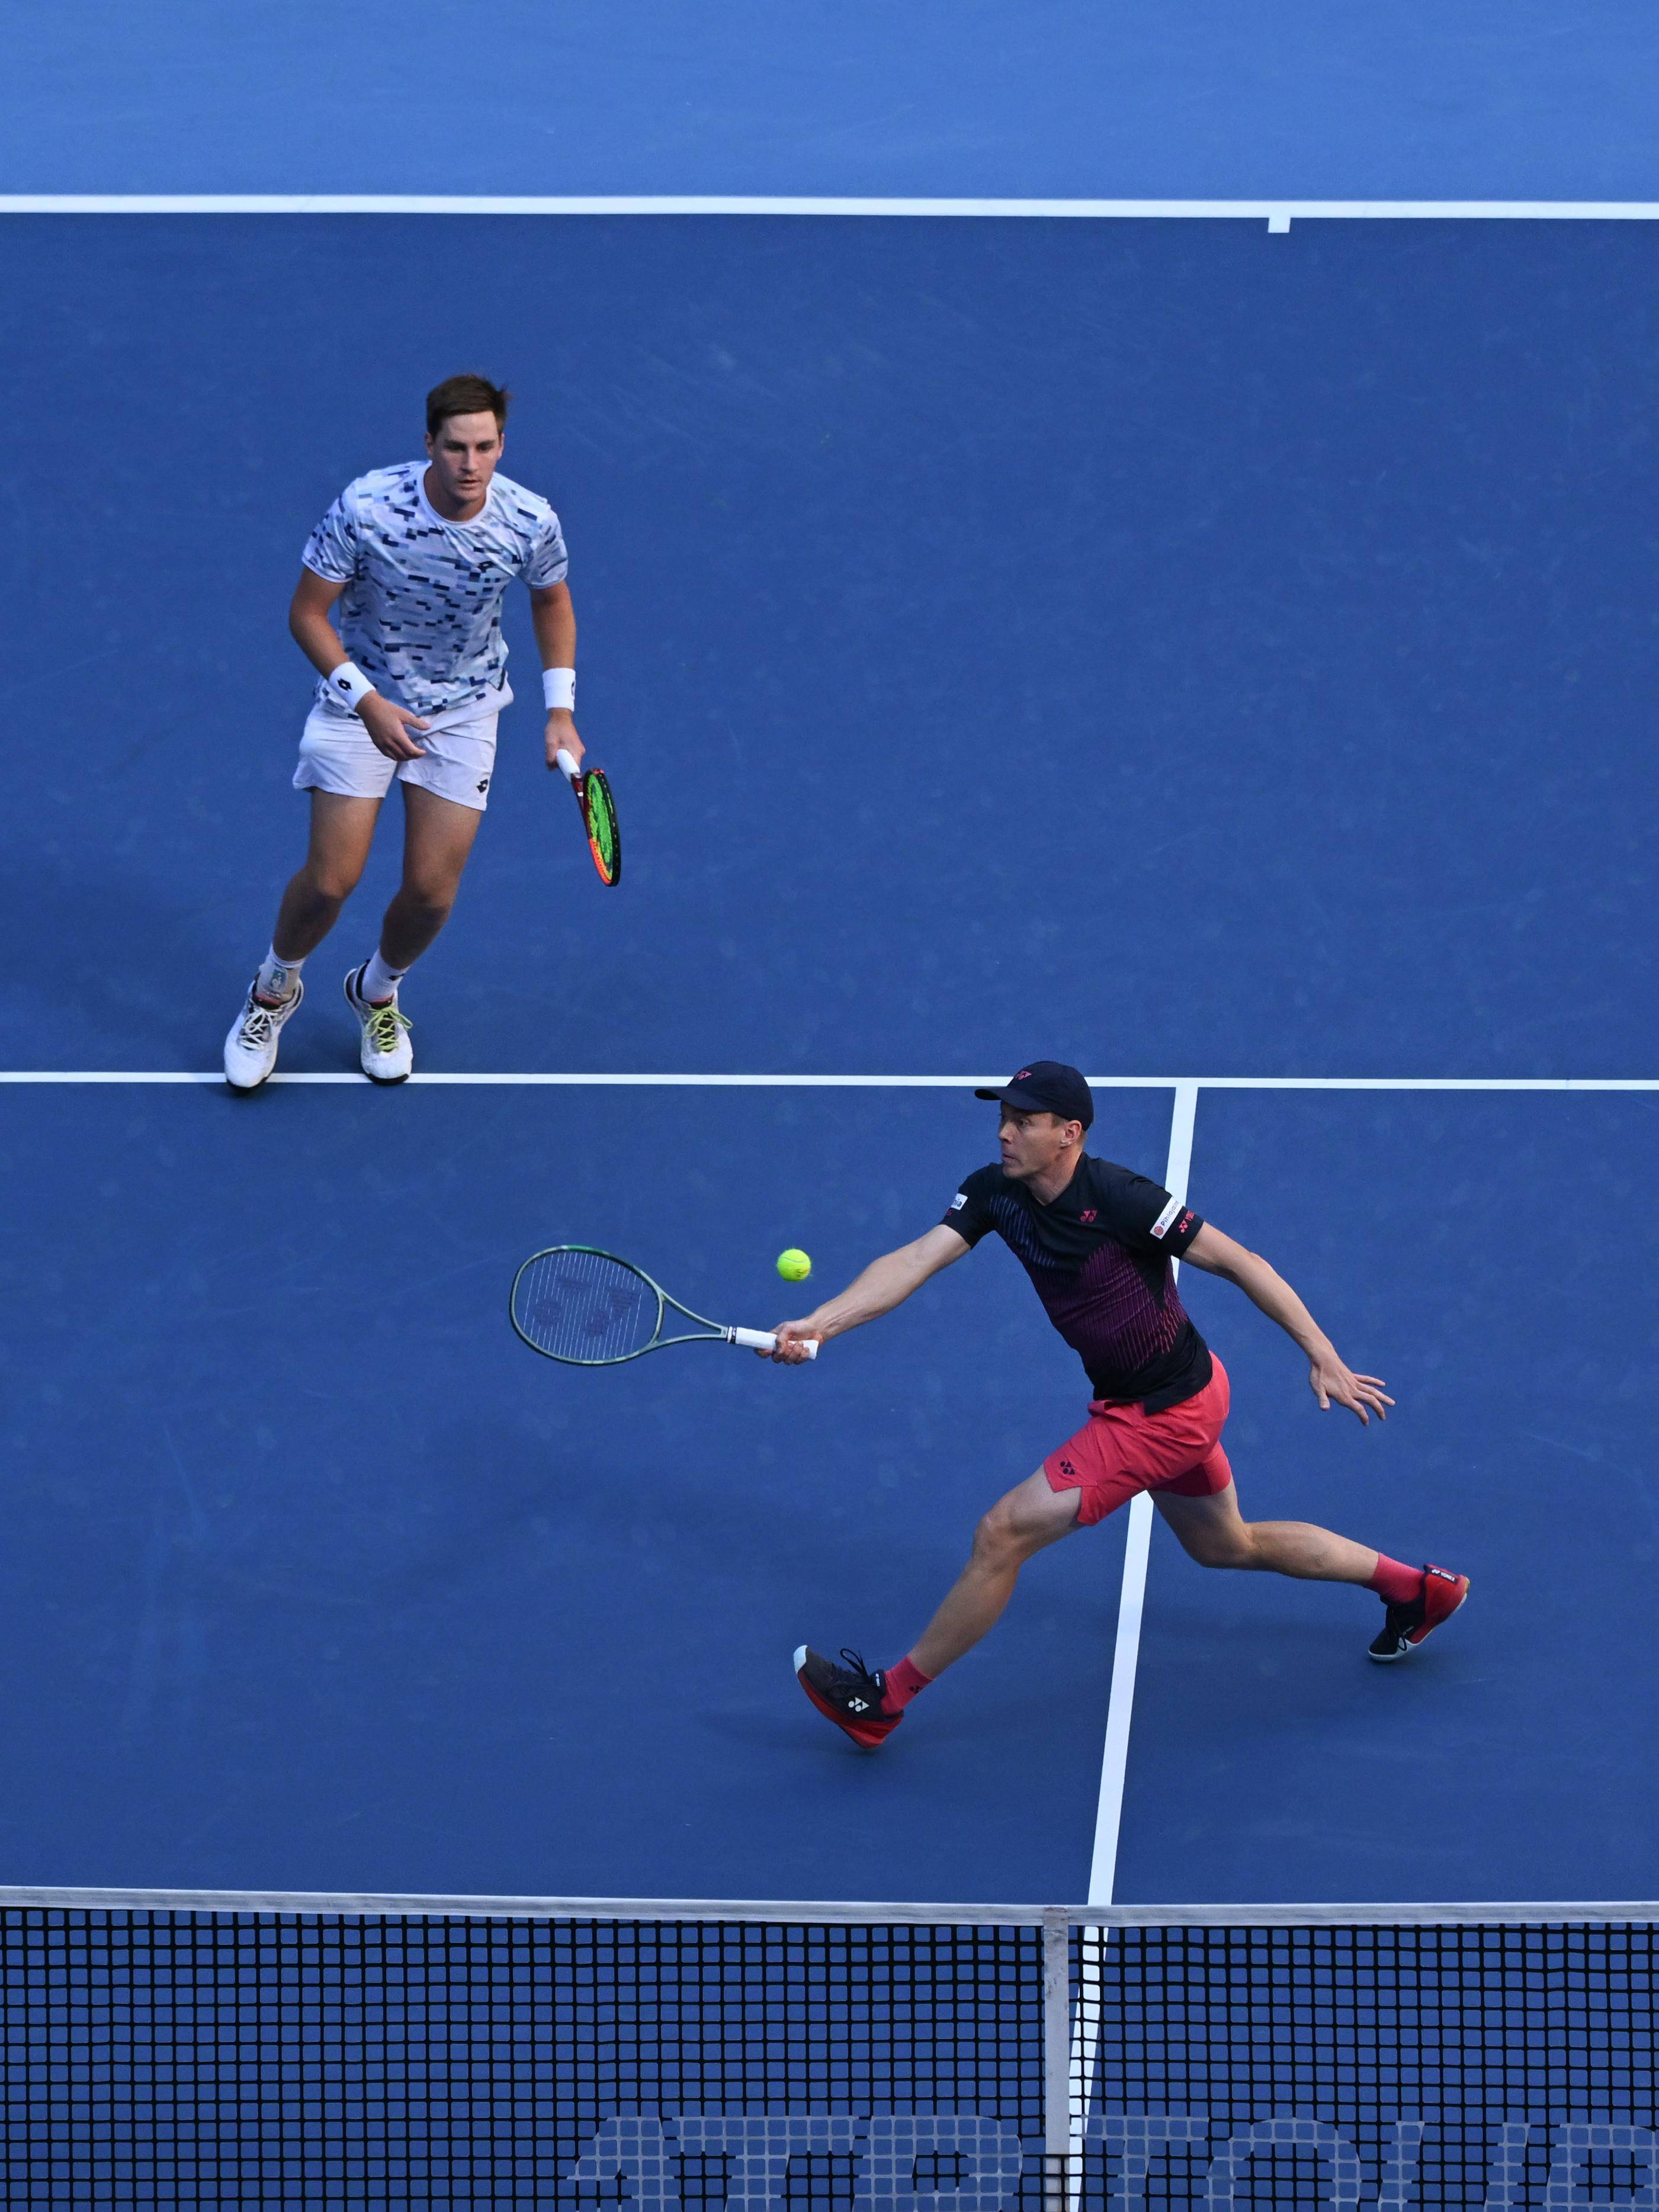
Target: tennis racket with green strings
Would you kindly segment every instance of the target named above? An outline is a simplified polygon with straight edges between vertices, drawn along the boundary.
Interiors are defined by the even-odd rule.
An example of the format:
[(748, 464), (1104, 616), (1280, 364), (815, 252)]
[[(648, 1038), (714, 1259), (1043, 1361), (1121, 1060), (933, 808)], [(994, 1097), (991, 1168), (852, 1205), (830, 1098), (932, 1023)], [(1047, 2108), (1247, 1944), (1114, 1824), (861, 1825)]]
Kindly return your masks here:
[(619, 829), (613, 799), (604, 771), (596, 768), (584, 770), (568, 750), (561, 747), (556, 754), (556, 765), (568, 781), (578, 804), (593, 863), (603, 884), (614, 887), (619, 880), (621, 859)]
[[(621, 1364), (668, 1345), (708, 1341), (770, 1352), (778, 1342), (773, 1333), (717, 1324), (684, 1307), (635, 1265), (591, 1246), (562, 1245), (538, 1252), (521, 1264), (514, 1279), (508, 1310), (514, 1331), (533, 1351), (565, 1364), (594, 1367)], [(693, 1330), (665, 1335), (670, 1309), (697, 1326)], [(807, 1358), (815, 1359), (819, 1346), (815, 1340), (806, 1345)]]

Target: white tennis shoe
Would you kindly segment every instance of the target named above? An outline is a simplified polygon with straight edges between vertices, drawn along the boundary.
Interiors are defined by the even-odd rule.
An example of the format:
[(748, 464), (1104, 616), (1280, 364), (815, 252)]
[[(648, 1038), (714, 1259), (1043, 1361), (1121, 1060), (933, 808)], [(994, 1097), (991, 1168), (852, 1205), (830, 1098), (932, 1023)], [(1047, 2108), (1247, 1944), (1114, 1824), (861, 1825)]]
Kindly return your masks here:
[(260, 1086), (272, 1073), (277, 1059), (281, 1030), (305, 995), (302, 979), (287, 1000), (274, 1004), (260, 1000), (251, 985), (243, 1009), (225, 1040), (222, 1066), (228, 1085), (238, 1091), (252, 1091)]
[(362, 1025), (360, 1063), (365, 1074), (374, 1082), (387, 1085), (403, 1083), (412, 1074), (413, 1060), (410, 1022), (401, 1012), (395, 1000), (378, 1006), (362, 998), (359, 988), (366, 963), (347, 975), (343, 986), (346, 1000)]

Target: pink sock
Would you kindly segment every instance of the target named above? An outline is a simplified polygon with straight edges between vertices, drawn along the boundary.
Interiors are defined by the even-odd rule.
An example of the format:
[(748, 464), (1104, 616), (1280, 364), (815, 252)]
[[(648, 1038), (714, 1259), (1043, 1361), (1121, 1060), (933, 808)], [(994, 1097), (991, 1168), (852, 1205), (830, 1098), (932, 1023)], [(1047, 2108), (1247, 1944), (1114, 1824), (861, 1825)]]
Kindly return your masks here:
[(933, 1679), (921, 1673), (907, 1655), (885, 1673), (885, 1686), (882, 1711), (889, 1714), (900, 1712)]
[(1421, 1595), (1423, 1582), (1422, 1570), (1407, 1566), (1378, 1553), (1376, 1570), (1368, 1586), (1389, 1604), (1411, 1604)]

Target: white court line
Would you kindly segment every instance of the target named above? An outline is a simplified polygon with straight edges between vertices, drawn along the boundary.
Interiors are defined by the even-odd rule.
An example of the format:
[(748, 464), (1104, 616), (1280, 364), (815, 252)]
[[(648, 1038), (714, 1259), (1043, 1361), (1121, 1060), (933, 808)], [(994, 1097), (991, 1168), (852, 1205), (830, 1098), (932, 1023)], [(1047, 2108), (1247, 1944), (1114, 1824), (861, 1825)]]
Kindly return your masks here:
[[(1149, 1494), (1141, 1491), (1130, 1503), (1087, 1902), (1091, 1907), (1112, 1905), (1137, 1672), (1153, 1510)], [(1080, 2001), (1073, 2025), (1071, 2080), (1073, 2085), (1069, 2189), (1071, 2212), (1079, 2212), (1083, 2179), (1084, 2132), (1103, 2026), (1098, 2009), (1086, 2014)], [(1170, 1194), (1184, 1204), (1188, 1190), (1199, 1085), (1185, 1080), (1176, 1086), (1164, 1184)], [(1103, 1942), (1102, 1931), (1083, 1931), (1081, 1942)]]
[[(1006, 1073), (914, 1074), (691, 1073), (440, 1072), (417, 1073), (409, 1079), (414, 1086), (860, 1088), (957, 1090), (1003, 1085)], [(1539, 1093), (1651, 1093), (1659, 1091), (1659, 1079), (1594, 1078), (1527, 1079), (1431, 1077), (1177, 1076), (1119, 1074), (1087, 1077), (1093, 1089)], [(224, 1085), (221, 1071), (0, 1070), (0, 1085)], [(269, 1085), (348, 1085), (370, 1095), (375, 1087), (356, 1071), (274, 1073)]]
[[(1091, 1908), (1112, 1905), (1153, 1514), (1150, 1496), (1142, 1491), (1130, 1503), (1087, 1902)], [(1102, 2022), (1097, 2008), (1087, 2014), (1079, 2001), (1072, 2030), (1072, 2134), (1068, 2191), (1071, 2212), (1078, 2212), (1082, 2189), (1084, 2140), (1090, 2092), (1097, 2063)], [(1164, 1183), (1170, 1194), (1184, 1204), (1188, 1190), (1199, 1085), (1185, 1080), (1176, 1086)], [(1083, 1931), (1083, 1943), (1105, 1940), (1101, 1931)], [(1086, 1974), (1079, 1987), (1090, 1986)]]
[(1273, 232), (1288, 231), (1292, 220), (1659, 221), (1659, 203), (1646, 202), (1082, 198), (651, 195), (577, 196), (477, 196), (355, 194), (0, 194), (0, 215), (324, 215), (595, 216), (769, 216), (1086, 220), (1237, 220), (1265, 222)]
[[(1092, 1905), (1112, 1904), (1153, 1510), (1149, 1494), (1142, 1491), (1131, 1500), (1087, 1902)], [(1164, 1182), (1169, 1194), (1184, 1205), (1188, 1195), (1199, 1086), (1188, 1081), (1176, 1086)], [(1172, 1274), (1178, 1274), (1178, 1261), (1172, 1263)]]

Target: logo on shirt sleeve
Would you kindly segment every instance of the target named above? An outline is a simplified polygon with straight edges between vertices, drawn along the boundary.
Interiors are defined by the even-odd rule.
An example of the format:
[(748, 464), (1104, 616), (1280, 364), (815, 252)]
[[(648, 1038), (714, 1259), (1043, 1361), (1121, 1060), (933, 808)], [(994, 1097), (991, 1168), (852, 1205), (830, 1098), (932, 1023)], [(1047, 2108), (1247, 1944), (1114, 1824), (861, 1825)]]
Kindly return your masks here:
[(965, 1206), (967, 1200), (967, 1193), (959, 1191), (951, 1200), (948, 1211), (957, 1211)]
[(1190, 1218), (1181, 1200), (1172, 1197), (1150, 1228), (1149, 1234), (1152, 1238), (1161, 1241), (1166, 1237), (1172, 1226), (1178, 1226)]

